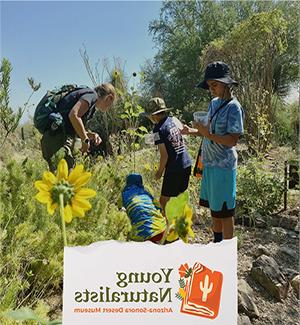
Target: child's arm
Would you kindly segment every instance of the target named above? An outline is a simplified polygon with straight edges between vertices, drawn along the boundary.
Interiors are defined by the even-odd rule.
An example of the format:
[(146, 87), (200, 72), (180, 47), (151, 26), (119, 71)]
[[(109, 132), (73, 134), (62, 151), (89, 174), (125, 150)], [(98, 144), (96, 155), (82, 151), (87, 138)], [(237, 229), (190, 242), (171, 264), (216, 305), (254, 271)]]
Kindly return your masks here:
[(209, 136), (207, 138), (217, 143), (230, 147), (236, 146), (237, 143), (239, 138), (240, 134), (231, 134), (223, 135), (209, 134)]
[(165, 169), (166, 163), (167, 165), (168, 158), (168, 154), (164, 143), (162, 143), (158, 145), (158, 146), (160, 153), (160, 162), (159, 166), (158, 171), (157, 171), (155, 176), (156, 180), (160, 179)]
[(234, 134), (234, 133), (223, 135), (211, 134), (208, 127), (203, 125), (200, 123), (195, 122), (194, 124), (197, 128), (200, 134), (205, 137), (219, 144), (225, 145), (229, 147), (232, 147), (236, 145), (238, 141), (240, 134)]
[(203, 126), (201, 123), (194, 123), (200, 133), (207, 138), (219, 144), (226, 145), (224, 146), (232, 147), (236, 145), (238, 141), (239, 137), (243, 132), (243, 113), (242, 109), (239, 105), (235, 104), (231, 104), (229, 108), (227, 119), (227, 123), (226, 132), (228, 134), (223, 135), (215, 134), (211, 134), (208, 127)]

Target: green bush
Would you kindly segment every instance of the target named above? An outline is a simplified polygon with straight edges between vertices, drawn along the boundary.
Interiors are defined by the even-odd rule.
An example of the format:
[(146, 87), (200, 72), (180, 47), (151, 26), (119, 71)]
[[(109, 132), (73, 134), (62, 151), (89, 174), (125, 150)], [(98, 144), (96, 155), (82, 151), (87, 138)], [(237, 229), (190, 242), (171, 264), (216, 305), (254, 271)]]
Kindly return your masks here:
[[(54, 290), (61, 292), (63, 271), (63, 243), (60, 228), (60, 219), (57, 212), (52, 216), (48, 215), (45, 205), (41, 205), (34, 197), (37, 191), (34, 187), (34, 182), (42, 177), (45, 166), (44, 162), (38, 159), (33, 160), (29, 159), (19, 162), (13, 160), (5, 163), (0, 171), (0, 299), (0, 312), (8, 309), (12, 309), (29, 304), (34, 305), (38, 300), (47, 298)], [(89, 186), (97, 191), (97, 196), (91, 202), (93, 207), (83, 219), (75, 219), (73, 223), (67, 226), (67, 234), (70, 245), (87, 245), (97, 241), (109, 239), (126, 240), (131, 228), (129, 220), (125, 212), (119, 210), (117, 204), (125, 178), (126, 170), (119, 170), (120, 166), (111, 158), (97, 163), (91, 168), (92, 176)]]
[(244, 214), (250, 217), (254, 223), (257, 216), (265, 217), (268, 223), (269, 216), (281, 206), (284, 189), (282, 176), (275, 172), (270, 171), (270, 167), (266, 165), (270, 162), (262, 159), (262, 161), (252, 158), (245, 165), (238, 167), (237, 188), (238, 216), (244, 215)]
[(290, 145), (294, 148), (298, 148), (299, 128), (299, 106), (297, 103), (289, 104), (281, 104), (276, 109), (274, 129), (275, 143), (279, 145)]

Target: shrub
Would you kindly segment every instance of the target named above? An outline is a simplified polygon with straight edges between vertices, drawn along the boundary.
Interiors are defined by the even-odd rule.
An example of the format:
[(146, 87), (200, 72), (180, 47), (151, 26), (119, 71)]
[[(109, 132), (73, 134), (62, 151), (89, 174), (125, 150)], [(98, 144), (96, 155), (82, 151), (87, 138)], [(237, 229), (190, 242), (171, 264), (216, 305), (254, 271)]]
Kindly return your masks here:
[(252, 158), (244, 165), (238, 168), (237, 187), (238, 217), (245, 214), (251, 218), (254, 223), (257, 216), (259, 215), (267, 218), (267, 222), (270, 214), (277, 210), (280, 206), (282, 202), (282, 197), (284, 189), (282, 177), (277, 173), (271, 172), (269, 167), (266, 168), (268, 162), (264, 160), (260, 161), (257, 159)]
[[(58, 216), (49, 216), (46, 211), (46, 207), (37, 202), (34, 197), (37, 192), (34, 186), (34, 181), (40, 179), (45, 167), (44, 162), (38, 159), (34, 160), (27, 158), (23, 162), (9, 161), (0, 170), (0, 295), (0, 311), (12, 309), (29, 304), (33, 305), (40, 299), (44, 299), (51, 295), (54, 290), (61, 292), (63, 269), (63, 247), (60, 228), (60, 220)], [(120, 166), (111, 160), (103, 160), (92, 167), (93, 176), (90, 186), (97, 190), (97, 196), (92, 202), (93, 209), (82, 219), (77, 219), (67, 227), (67, 235), (71, 245), (87, 245), (97, 241), (109, 239), (126, 240), (131, 227), (126, 214), (117, 207), (118, 198), (125, 178), (126, 170), (119, 171)]]
[(275, 140), (276, 144), (281, 145), (290, 145), (294, 148), (298, 148), (299, 126), (299, 114), (298, 110), (299, 110), (297, 103), (296, 102), (292, 104), (284, 104), (282, 103), (277, 107), (275, 117), (274, 132)]

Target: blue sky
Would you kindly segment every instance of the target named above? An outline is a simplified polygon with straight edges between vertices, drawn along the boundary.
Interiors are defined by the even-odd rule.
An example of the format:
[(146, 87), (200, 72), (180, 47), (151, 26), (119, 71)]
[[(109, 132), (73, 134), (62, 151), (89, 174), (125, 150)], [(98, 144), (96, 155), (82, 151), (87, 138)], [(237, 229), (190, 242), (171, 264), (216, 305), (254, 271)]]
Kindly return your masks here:
[[(112, 66), (114, 57), (121, 59), (127, 73), (138, 72), (145, 60), (153, 58), (157, 51), (148, 30), (149, 22), (159, 17), (161, 2), (156, 1), (22, 1), (1, 1), (1, 56), (9, 59), (12, 65), (10, 103), (13, 108), (23, 105), (26, 101), (31, 91), (27, 81), (27, 77), (32, 77), (37, 81), (41, 82), (42, 86), (32, 99), (31, 103), (36, 104), (44, 94), (46, 90), (65, 83), (72, 83), (92, 85), (84, 66), (79, 50), (84, 44), (88, 52), (91, 62), (95, 64), (97, 60), (108, 58)], [(33, 113), (33, 106), (29, 112)]]

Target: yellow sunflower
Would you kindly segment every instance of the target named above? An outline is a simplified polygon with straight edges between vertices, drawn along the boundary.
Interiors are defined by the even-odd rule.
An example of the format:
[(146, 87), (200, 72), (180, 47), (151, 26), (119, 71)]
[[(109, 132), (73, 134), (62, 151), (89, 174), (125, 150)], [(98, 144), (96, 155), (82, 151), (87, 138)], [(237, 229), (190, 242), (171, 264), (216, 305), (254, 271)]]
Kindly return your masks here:
[(74, 169), (73, 169), (68, 176), (68, 168), (67, 163), (63, 158), (58, 165), (56, 176), (48, 170), (43, 173), (43, 179), (35, 182), (35, 186), (40, 192), (34, 197), (40, 202), (47, 205), (47, 210), (50, 215), (53, 215), (56, 209), (60, 204), (60, 198), (63, 198), (63, 209), (65, 222), (70, 223), (74, 217), (85, 217), (85, 212), (91, 209), (91, 205), (88, 200), (96, 195), (95, 191), (89, 188), (84, 187), (88, 182), (91, 176), (91, 172), (86, 172), (83, 165), (76, 165)]

